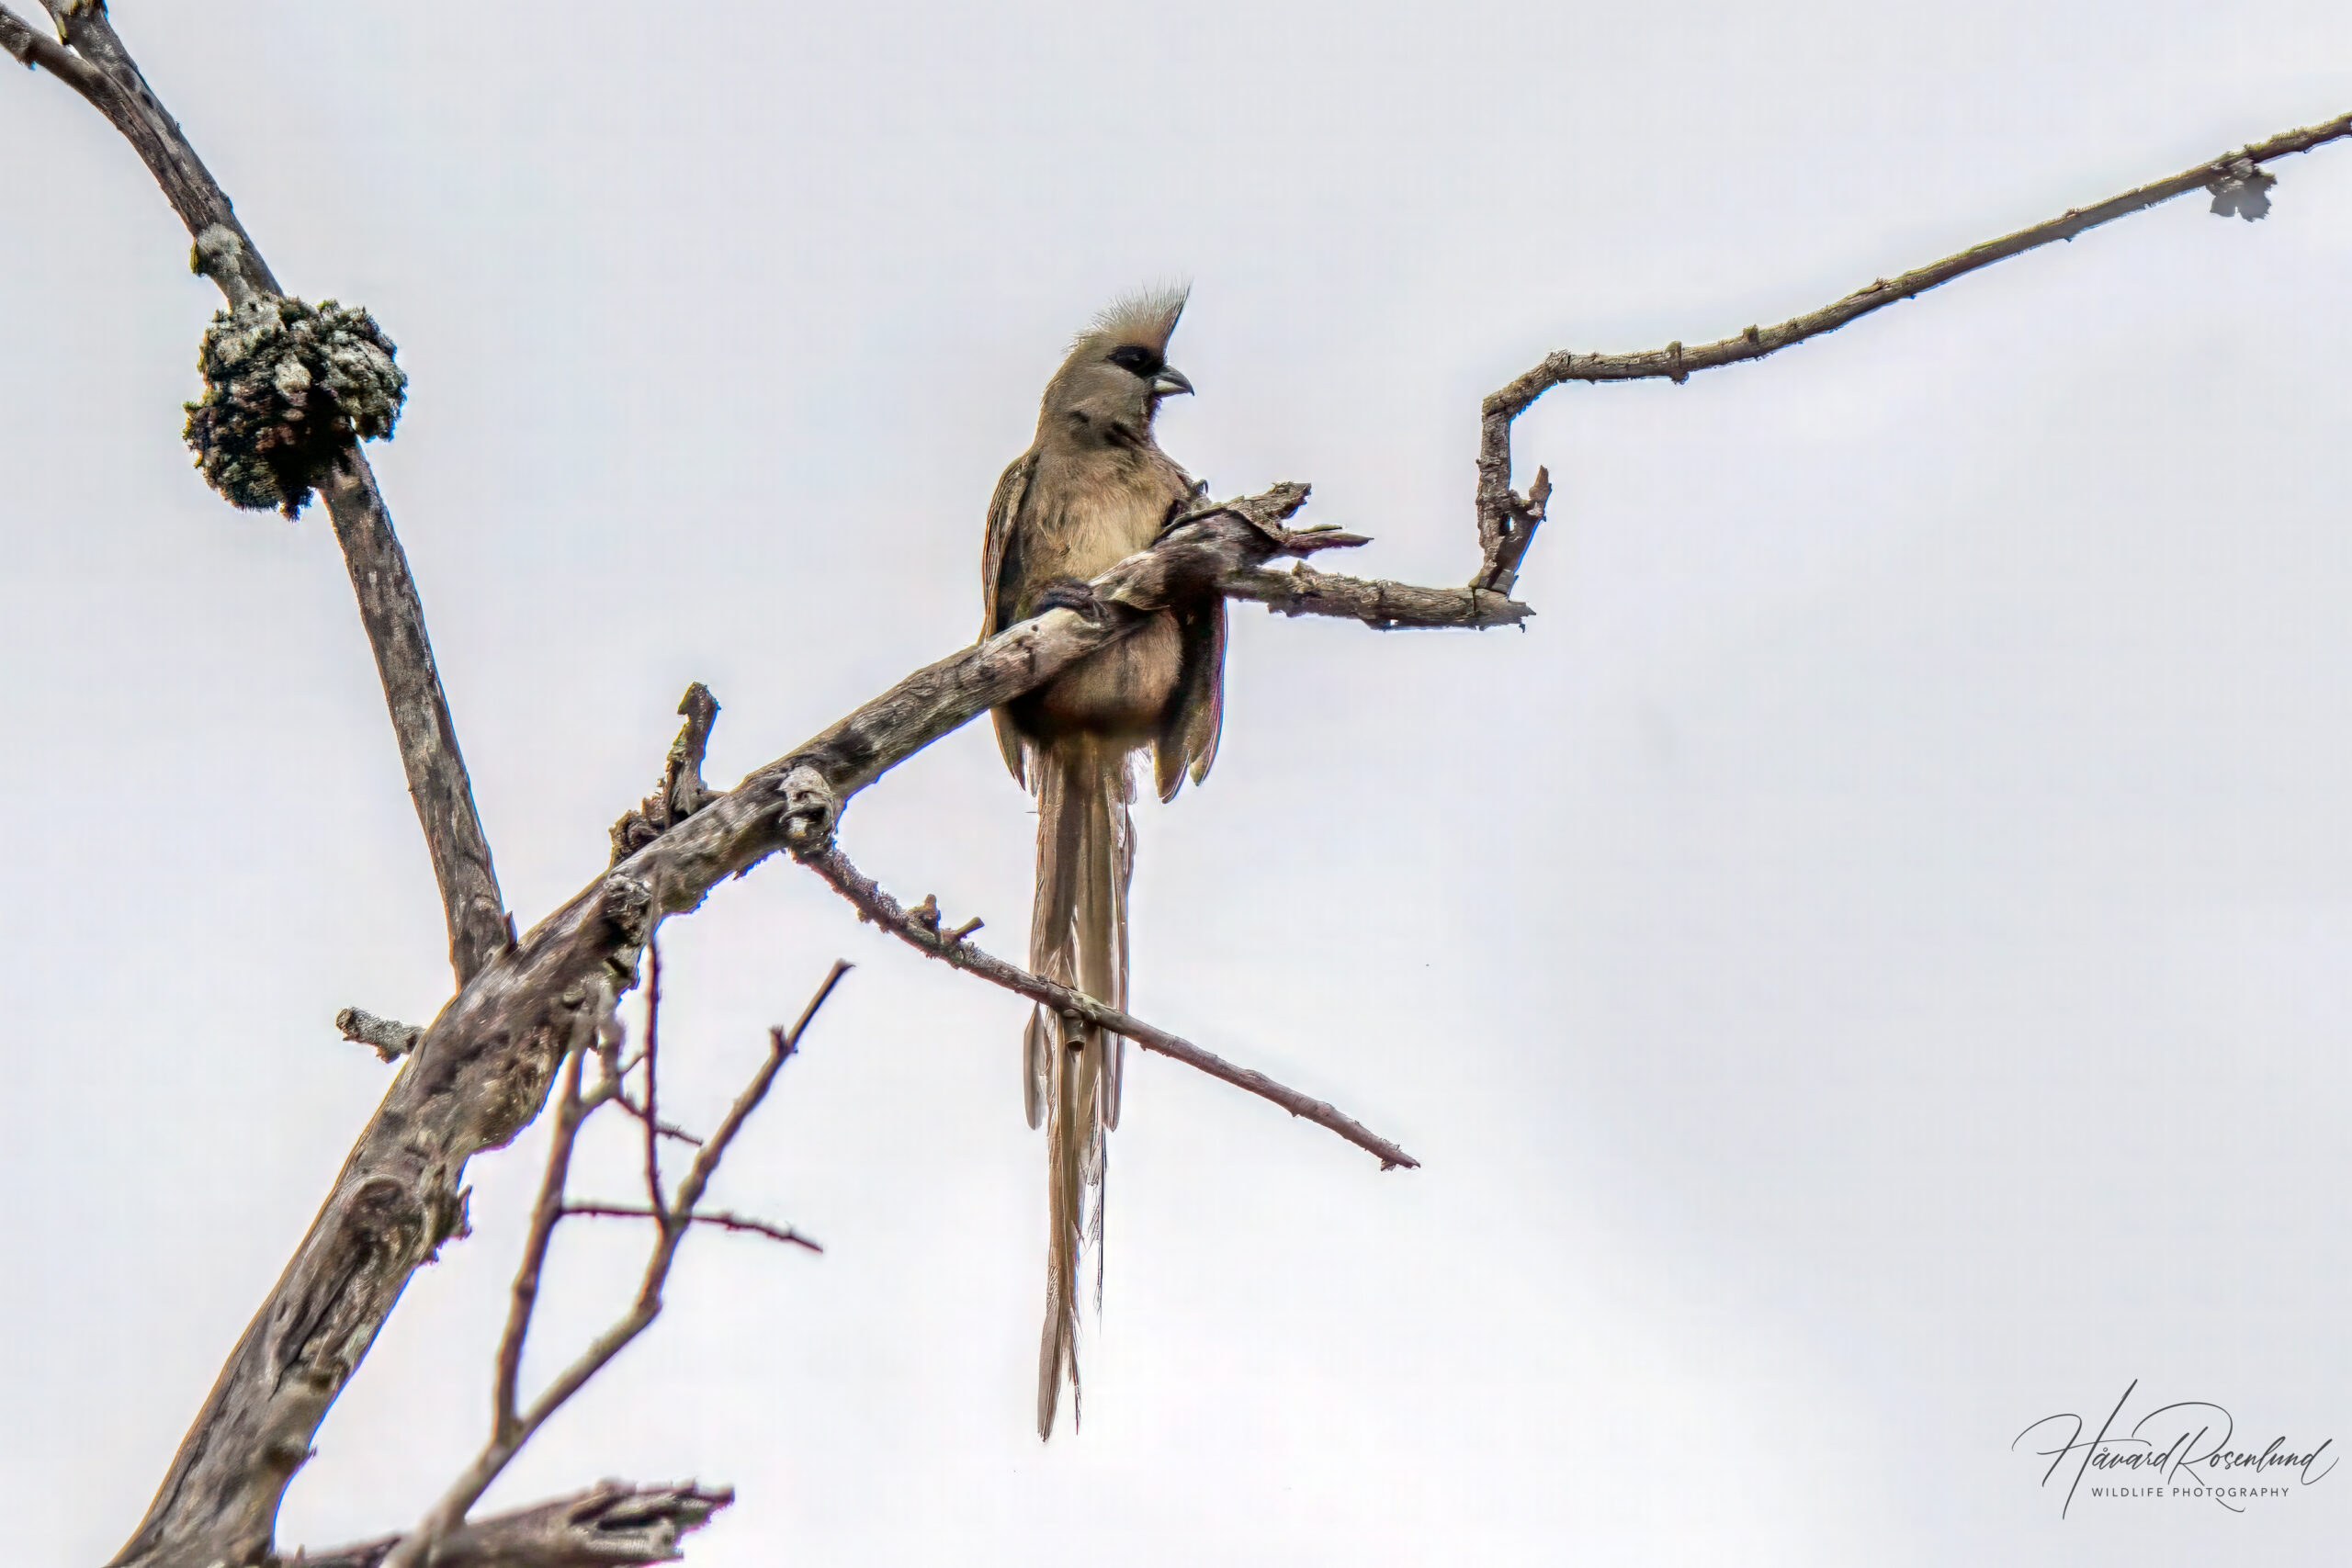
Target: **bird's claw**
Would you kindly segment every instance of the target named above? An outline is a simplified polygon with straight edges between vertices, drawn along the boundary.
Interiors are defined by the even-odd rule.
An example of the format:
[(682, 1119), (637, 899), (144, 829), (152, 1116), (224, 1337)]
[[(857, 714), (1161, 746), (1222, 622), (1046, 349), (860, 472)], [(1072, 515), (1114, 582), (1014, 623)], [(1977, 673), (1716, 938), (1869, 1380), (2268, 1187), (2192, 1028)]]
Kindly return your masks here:
[(1069, 609), (1090, 623), (1099, 622), (1102, 615), (1103, 603), (1091, 583), (1076, 579), (1063, 579), (1045, 586), (1035, 603), (1033, 614), (1041, 615), (1054, 609)]

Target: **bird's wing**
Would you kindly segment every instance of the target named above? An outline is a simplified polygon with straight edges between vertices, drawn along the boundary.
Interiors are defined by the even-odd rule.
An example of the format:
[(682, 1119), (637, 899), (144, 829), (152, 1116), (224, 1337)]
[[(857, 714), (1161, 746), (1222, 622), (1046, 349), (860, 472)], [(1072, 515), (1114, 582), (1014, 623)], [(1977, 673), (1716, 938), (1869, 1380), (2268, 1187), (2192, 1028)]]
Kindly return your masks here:
[[(1154, 745), (1155, 784), (1162, 801), (1173, 800), (1188, 774), (1196, 784), (1204, 779), (1216, 756), (1222, 724), (1222, 669), (1227, 636), (1227, 610), (1222, 595), (1178, 610), (1182, 660), (1175, 694), (1165, 711)], [(1163, 454), (1159, 456), (1179, 498), (1171, 505), (1171, 513), (1197, 497), (1201, 490), (1184, 470)]]
[(1167, 711), (1154, 746), (1155, 782), (1161, 800), (1172, 800), (1188, 775), (1196, 784), (1205, 779), (1217, 753), (1222, 720), (1222, 668), (1227, 635), (1227, 610), (1221, 595), (1180, 612), (1182, 664), (1177, 692)]
[[(981, 641), (1012, 625), (1014, 607), (1001, 597), (1016, 575), (1006, 572), (1006, 558), (1036, 464), (1034, 450), (1015, 460), (1002, 473), (991, 499), (985, 534), (982, 562), (984, 615)], [(992, 715), (1001, 751), (1012, 775), (1026, 788), (1027, 781), (1022, 741), (1002, 708)]]

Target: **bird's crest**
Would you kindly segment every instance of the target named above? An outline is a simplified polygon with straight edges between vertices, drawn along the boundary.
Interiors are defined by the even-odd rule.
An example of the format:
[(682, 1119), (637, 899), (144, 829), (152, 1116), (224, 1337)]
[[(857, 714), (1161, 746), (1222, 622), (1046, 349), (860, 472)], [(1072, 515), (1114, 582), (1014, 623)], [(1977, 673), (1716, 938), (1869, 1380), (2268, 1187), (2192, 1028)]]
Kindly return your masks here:
[(1138, 291), (1120, 298), (1102, 311), (1073, 344), (1073, 353), (1080, 348), (1134, 346), (1145, 348), (1156, 355), (1165, 355), (1168, 343), (1189, 297), (1189, 284)]

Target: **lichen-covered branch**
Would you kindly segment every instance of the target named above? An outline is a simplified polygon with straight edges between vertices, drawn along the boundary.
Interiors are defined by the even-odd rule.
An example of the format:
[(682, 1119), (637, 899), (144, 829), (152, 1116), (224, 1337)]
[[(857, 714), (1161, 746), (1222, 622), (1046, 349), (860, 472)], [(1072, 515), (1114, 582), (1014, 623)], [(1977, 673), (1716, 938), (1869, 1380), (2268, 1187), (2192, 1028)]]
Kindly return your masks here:
[[(528, 1507), (469, 1521), (443, 1539), (433, 1560), (435, 1568), (640, 1568), (678, 1560), (680, 1540), (735, 1500), (732, 1488), (706, 1489), (695, 1483), (644, 1486), (606, 1480), (587, 1490)], [(380, 1568), (405, 1537), (398, 1535), (300, 1556), (300, 1568)]]
[(943, 932), (936, 904), (930, 900), (911, 913), (850, 863), (834, 842), (796, 852), (796, 855), (870, 919), (918, 951), (1067, 1015), (1074, 1014), (1152, 1053), (1165, 1055), (1264, 1099), (1300, 1117), (1324, 1127), (1378, 1157), (1383, 1168), (1417, 1168), (1419, 1163), (1395, 1143), (1374, 1134), (1331, 1105), (1300, 1093), (1253, 1069), (1240, 1067), (1203, 1048), (1075, 990), (1043, 978), (986, 953), (965, 939), (976, 925)]
[[(356, 444), (347, 444), (317, 481), (343, 552), (379, 674), (407, 779), (444, 902), (453, 971), (463, 985), (511, 940), (508, 920), (442, 685), (435, 666), (418, 592), (370, 468)], [(283, 292), (225, 195), (152, 89), (112, 27), (104, 6), (85, 0), (44, 0), (63, 42), (0, 10), (0, 47), (25, 63), (47, 69), (82, 95), (121, 133), (144, 163), (191, 236), (193, 267), (213, 280), (234, 309)]]

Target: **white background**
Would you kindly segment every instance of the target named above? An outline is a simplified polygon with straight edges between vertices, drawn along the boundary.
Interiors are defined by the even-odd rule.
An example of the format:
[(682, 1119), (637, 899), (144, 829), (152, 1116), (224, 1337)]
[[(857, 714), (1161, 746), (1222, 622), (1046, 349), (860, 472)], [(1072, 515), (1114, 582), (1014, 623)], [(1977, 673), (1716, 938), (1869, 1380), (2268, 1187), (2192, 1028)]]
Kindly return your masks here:
[[(1521, 585), (1542, 614), (1527, 634), (1393, 635), (1237, 612), (1223, 757), (1207, 785), (1140, 820), (1136, 1010), (1349, 1109), (1426, 1162), (1406, 1174), (1176, 1066), (1142, 1058), (1112, 1151), (1107, 1311), (1086, 1348), (1086, 1425), (1041, 1448), (1030, 1426), (1044, 1238), (1041, 1148), (1018, 1110), (1018, 1003), (887, 942), (805, 872), (772, 863), (671, 928), (670, 1106), (706, 1123), (837, 953), (859, 962), (716, 1194), (821, 1237), (826, 1257), (697, 1236), (662, 1322), (499, 1484), (510, 1506), (611, 1475), (732, 1482), (742, 1500), (691, 1544), (697, 1563), (2320, 1563), (2340, 1561), (2352, 1472), (2235, 1517), (2208, 1503), (2061, 1504), (2010, 1438), (2049, 1413), (2202, 1397), (2259, 1439), (2352, 1441), (2345, 1031), (2352, 1020), (2352, 146), (2286, 161), (2268, 222), (2215, 220), (2196, 197), (1997, 268), (1772, 359), (1690, 381), (1555, 390), (1519, 427), (1561, 487)], [(690, 678), (723, 700), (711, 776), (727, 783), (973, 634), (983, 507), (1069, 333), (1120, 290), (1192, 277), (1165, 446), (1222, 494), (1312, 479), (1310, 517), (1376, 535), (1354, 570), (1446, 583), (1469, 574), (1476, 400), (1544, 354), (1710, 340), (2352, 105), (2352, 12), (2338, 5), (1641, 6), (139, 5), (116, 19), (290, 289), (370, 306), (414, 378), (397, 440), (371, 451), (414, 566), (509, 901), (528, 925), (602, 868), (607, 823), (651, 783)], [(447, 994), (439, 909), (326, 520), (233, 513), (200, 485), (176, 436), (212, 292), (134, 156), (53, 80), (0, 79), (2, 863), (0, 1482), (21, 1561), (95, 1563), (124, 1538), (388, 1077), (328, 1023), (343, 1004), (423, 1021)], [(495, 1333), (540, 1141), (476, 1162), (472, 1237), (415, 1280), (289, 1495), (279, 1539), (317, 1547), (411, 1521), (480, 1440)], [(843, 841), (867, 870), (1022, 953), (1032, 829), (983, 726), (939, 743), (854, 805)], [(644, 1237), (569, 1226), (530, 1368), (542, 1377), (622, 1305)], [(617, 1122), (582, 1186), (631, 1194)]]

